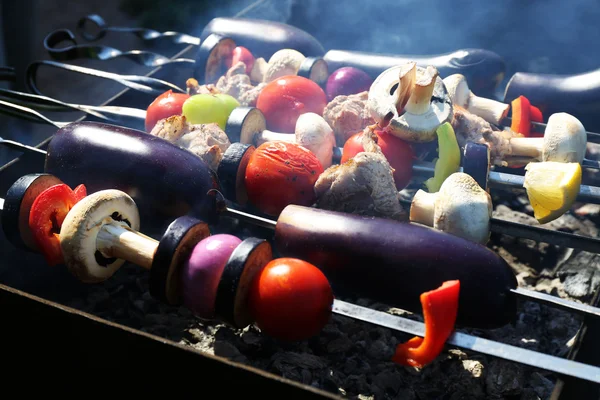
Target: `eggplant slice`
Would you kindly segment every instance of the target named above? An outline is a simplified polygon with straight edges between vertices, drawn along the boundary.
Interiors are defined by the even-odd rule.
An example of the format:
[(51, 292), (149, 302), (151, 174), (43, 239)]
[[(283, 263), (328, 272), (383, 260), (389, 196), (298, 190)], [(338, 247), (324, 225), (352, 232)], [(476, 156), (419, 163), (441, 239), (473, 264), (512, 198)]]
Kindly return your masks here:
[(181, 267), (189, 258), (196, 244), (211, 234), (208, 225), (204, 222), (190, 216), (182, 216), (173, 221), (168, 227), (162, 237), (155, 253), (150, 271), (149, 282), (149, 291), (152, 296), (165, 303), (171, 305), (180, 305), (182, 302), (180, 274), (179, 272)]
[(2, 212), (1, 220), (2, 228), (7, 239), (16, 247), (20, 249), (32, 252), (38, 250), (29, 227), (29, 215), (31, 207), (37, 197), (41, 193), (49, 187), (63, 183), (61, 180), (53, 175), (45, 173), (36, 173), (23, 176), (16, 181), (8, 190), (5, 197), (4, 208)]
[(267, 240), (251, 237), (244, 240), (232, 253), (225, 267), (218, 287), (215, 308), (216, 316), (224, 322), (229, 324), (236, 328), (244, 328), (253, 322), (248, 303), (248, 292), (256, 275), (273, 257), (271, 245)]

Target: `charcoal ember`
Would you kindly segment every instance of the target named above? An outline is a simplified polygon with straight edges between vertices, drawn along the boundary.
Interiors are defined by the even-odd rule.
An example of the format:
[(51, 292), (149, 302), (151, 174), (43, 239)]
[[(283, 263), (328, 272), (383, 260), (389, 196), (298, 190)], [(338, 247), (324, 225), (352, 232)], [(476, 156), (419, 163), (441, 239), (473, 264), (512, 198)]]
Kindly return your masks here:
[[(285, 377), (291, 379), (298, 381), (302, 381), (303, 370), (315, 370), (315, 375), (325, 376), (322, 371), (327, 368), (327, 364), (326, 360), (314, 355), (306, 353), (286, 352), (279, 352), (271, 357), (270, 369), (275, 371)], [(334, 386), (337, 391), (337, 382)]]
[(565, 292), (570, 296), (585, 301), (589, 300), (598, 289), (600, 285), (600, 260), (598, 255), (586, 252), (579, 252), (576, 256), (568, 260), (558, 268), (557, 275), (562, 281)]
[(404, 384), (404, 380), (401, 373), (396, 370), (384, 370), (373, 377), (372, 380), (373, 384), (380, 390), (389, 396), (395, 396)]
[(344, 353), (350, 350), (353, 346), (353, 342), (346, 336), (341, 337), (328, 342), (327, 347), (327, 351), (330, 353)]
[(486, 385), (486, 391), (489, 397), (514, 396), (520, 394), (523, 388), (523, 384), (525, 379), (524, 369), (521, 365), (501, 360), (492, 360), (489, 365), (488, 372), (485, 379)]
[(533, 388), (536, 394), (542, 399), (549, 398), (554, 388), (555, 382), (554, 382), (546, 377), (541, 373), (537, 372), (532, 372), (531, 377)]
[(237, 347), (229, 341), (215, 340), (214, 345), (214, 354), (231, 360), (237, 362), (247, 364), (248, 360), (240, 351)]
[(381, 340), (374, 340), (368, 348), (367, 355), (371, 358), (377, 360), (389, 360), (394, 355), (395, 349), (385, 342)]

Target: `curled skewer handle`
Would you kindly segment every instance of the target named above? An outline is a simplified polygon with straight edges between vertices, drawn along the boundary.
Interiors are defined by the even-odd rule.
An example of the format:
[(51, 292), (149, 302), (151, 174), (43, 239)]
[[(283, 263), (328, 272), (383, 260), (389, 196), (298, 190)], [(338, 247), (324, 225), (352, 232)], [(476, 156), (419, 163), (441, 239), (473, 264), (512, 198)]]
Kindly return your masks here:
[(42, 95), (37, 86), (37, 72), (40, 65), (50, 66), (70, 71), (114, 81), (131, 89), (139, 91), (147, 94), (156, 96), (161, 94), (170, 89), (180, 93), (186, 93), (186, 91), (171, 83), (154, 78), (144, 76), (130, 75), (122, 75), (84, 67), (61, 63), (55, 61), (44, 60), (31, 63), (28, 67), (26, 73), (26, 82), (29, 90), (37, 94)]
[[(44, 47), (53, 59), (62, 61), (66, 61), (84, 58), (105, 61), (121, 58), (125, 58), (141, 65), (154, 68), (170, 64), (194, 64), (194, 60), (182, 58), (172, 60), (167, 57), (157, 53), (140, 50), (122, 51), (112, 47), (101, 45), (77, 45), (74, 34), (69, 29), (59, 29), (48, 34), (44, 41)], [(56, 47), (63, 42), (69, 42), (70, 44), (64, 47)]]
[(145, 41), (153, 42), (164, 39), (176, 44), (186, 44), (199, 46), (201, 42), (200, 38), (177, 32), (170, 31), (162, 32), (150, 29), (142, 28), (118, 27), (108, 26), (102, 17), (96, 14), (91, 14), (82, 18), (78, 21), (77, 30), (87, 41), (95, 41), (104, 37), (108, 31), (130, 33)]

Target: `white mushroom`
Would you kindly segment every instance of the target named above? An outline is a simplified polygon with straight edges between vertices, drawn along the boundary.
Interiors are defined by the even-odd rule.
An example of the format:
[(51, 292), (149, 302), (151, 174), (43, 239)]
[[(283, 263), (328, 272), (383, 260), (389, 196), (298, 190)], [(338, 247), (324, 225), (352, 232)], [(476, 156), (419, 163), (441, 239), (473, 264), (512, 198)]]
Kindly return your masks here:
[(490, 236), (490, 220), (492, 216), (492, 201), (489, 193), (482, 189), (470, 175), (460, 172), (456, 172), (449, 176), (444, 182), (438, 192), (429, 193), (419, 189), (413, 198), (409, 217), (411, 221), (432, 227), (438, 230), (482, 244), (486, 244)]
[(264, 75), (263, 82), (270, 82), (285, 75), (296, 75), (302, 63), (305, 59), (304, 55), (296, 50), (290, 49), (281, 49), (272, 55), (268, 62), (268, 67)]
[(253, 67), (250, 73), (250, 78), (252, 82), (263, 82), (269, 66), (264, 58), (260, 57), (255, 60)]
[(438, 70), (430, 65), (426, 68), (418, 67), (414, 61), (402, 65), (390, 68), (379, 75), (370, 88), (367, 105), (372, 116), (386, 131), (405, 140), (412, 142), (428, 142), (436, 139), (436, 130), (442, 123), (451, 121), (452, 115), (452, 103), (442, 80), (438, 75)]
[(280, 133), (267, 130), (263, 130), (257, 133), (248, 130), (250, 137), (242, 135), (239, 142), (255, 144), (257, 146), (263, 143), (273, 141), (283, 141), (298, 144), (306, 148), (316, 155), (324, 169), (332, 165), (333, 149), (336, 145), (336, 141), (334, 132), (327, 122), (319, 115), (315, 113), (305, 113), (300, 115), (296, 123), (294, 134)]
[(442, 79), (445, 85), (449, 95), (454, 105), (457, 105), (466, 109), (470, 112), (481, 117), (488, 122), (497, 125), (501, 125), (501, 121), (507, 116), (510, 107), (509, 104), (504, 103), (494, 100), (476, 96), (469, 88), (465, 76), (461, 74), (454, 74)]
[(511, 156), (518, 156), (529, 157), (541, 161), (570, 162), (582, 163), (585, 155), (587, 143), (587, 134), (585, 128), (579, 120), (570, 114), (564, 113), (555, 113), (550, 116), (544, 134), (543, 138), (526, 137), (514, 137), (510, 139), (511, 151)]
[(155, 241), (144, 240), (146, 237), (137, 232), (140, 223), (138, 209), (133, 199), (124, 192), (117, 190), (104, 190), (90, 194), (78, 202), (70, 211), (63, 222), (60, 232), (60, 244), (68, 270), (81, 281), (89, 283), (100, 282), (109, 278), (121, 267), (125, 260), (120, 256), (125, 248), (130, 254), (132, 248), (137, 249), (135, 255), (128, 254), (128, 258), (134, 260), (141, 265), (147, 265), (151, 264), (154, 249), (147, 249), (148, 243), (152, 245)]

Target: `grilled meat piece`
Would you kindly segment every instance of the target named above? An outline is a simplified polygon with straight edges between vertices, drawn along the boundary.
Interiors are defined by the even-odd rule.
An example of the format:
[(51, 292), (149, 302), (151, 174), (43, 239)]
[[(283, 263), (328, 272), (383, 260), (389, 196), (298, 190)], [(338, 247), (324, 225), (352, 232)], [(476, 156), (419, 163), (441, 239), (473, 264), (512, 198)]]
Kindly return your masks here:
[(217, 90), (222, 93), (228, 94), (237, 99), (241, 106), (250, 106), (254, 107), (261, 90), (266, 86), (266, 83), (260, 83), (256, 86), (253, 86), (250, 77), (245, 74), (246, 65), (240, 61), (231, 67), (224, 76), (220, 77), (216, 85)]
[(367, 216), (380, 217), (398, 220), (406, 219), (406, 215), (399, 202), (399, 194), (396, 189), (392, 168), (376, 143), (376, 136), (371, 127), (368, 127), (363, 139), (364, 152), (359, 153), (344, 164), (331, 166), (321, 174), (314, 186), (317, 199), (316, 204), (318, 208)]
[(231, 144), (226, 134), (216, 123), (206, 124), (189, 124), (184, 116), (173, 116), (158, 121), (150, 134), (164, 139), (193, 153), (204, 160), (212, 169), (216, 171), (222, 159), (224, 153)]
[(188, 95), (203, 94), (216, 94), (221, 93), (217, 89), (215, 85), (211, 84), (203, 85), (199, 85), (198, 81), (193, 78), (189, 78), (186, 82), (186, 87)]
[(371, 116), (367, 107), (368, 93), (369, 92), (365, 91), (360, 93), (346, 96), (344, 95), (336, 96), (326, 107), (323, 113), (323, 117), (333, 129), (336, 136), (337, 143), (344, 144), (350, 136), (361, 131), (366, 127), (375, 123), (375, 121)]
[(505, 158), (512, 154), (510, 139), (516, 136), (522, 136), (510, 130), (500, 130), (480, 117), (459, 106), (454, 105), (454, 115), (451, 123), (455, 132), (459, 146), (463, 149), (468, 141), (489, 145), (490, 149), (490, 157), (492, 164), (503, 166), (507, 165)]

